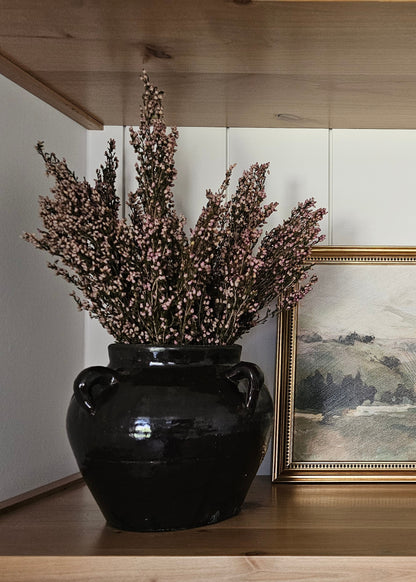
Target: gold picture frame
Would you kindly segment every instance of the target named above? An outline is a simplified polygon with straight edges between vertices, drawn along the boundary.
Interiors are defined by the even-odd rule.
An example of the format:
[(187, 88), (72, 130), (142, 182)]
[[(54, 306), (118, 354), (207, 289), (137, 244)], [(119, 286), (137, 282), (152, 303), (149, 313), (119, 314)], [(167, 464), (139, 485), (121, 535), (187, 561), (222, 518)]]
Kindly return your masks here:
[(416, 247), (332, 247), (316, 246), (310, 259), (318, 279), (316, 285), (297, 307), (280, 315), (277, 325), (277, 352), (272, 480), (276, 482), (391, 482), (416, 481)]

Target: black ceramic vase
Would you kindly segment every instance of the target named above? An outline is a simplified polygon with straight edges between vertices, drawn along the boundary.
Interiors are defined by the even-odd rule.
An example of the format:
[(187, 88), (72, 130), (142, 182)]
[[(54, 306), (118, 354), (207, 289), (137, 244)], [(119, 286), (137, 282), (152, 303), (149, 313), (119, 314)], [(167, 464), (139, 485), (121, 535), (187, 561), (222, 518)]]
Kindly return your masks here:
[(67, 429), (70, 442), (81, 472), (109, 525), (122, 530), (143, 531), (175, 530), (211, 524), (230, 517), (238, 513), (267, 448), (271, 432), (273, 405), (259, 368), (253, 364), (240, 361), (241, 347), (237, 345), (218, 347), (197, 346), (171, 347), (114, 344), (109, 346), (110, 367), (91, 367), (80, 373), (74, 384), (74, 392), (67, 415)]

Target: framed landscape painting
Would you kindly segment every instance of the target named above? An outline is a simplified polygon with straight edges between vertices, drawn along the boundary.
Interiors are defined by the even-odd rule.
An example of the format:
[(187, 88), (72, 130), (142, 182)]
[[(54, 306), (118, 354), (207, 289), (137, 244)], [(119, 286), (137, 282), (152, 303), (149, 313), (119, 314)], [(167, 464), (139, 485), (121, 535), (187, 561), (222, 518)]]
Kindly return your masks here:
[(273, 456), (273, 481), (416, 481), (416, 248), (391, 248), (315, 247), (311, 258), (318, 281), (310, 292), (295, 309), (282, 314), (278, 321), (275, 409), (275, 432)]

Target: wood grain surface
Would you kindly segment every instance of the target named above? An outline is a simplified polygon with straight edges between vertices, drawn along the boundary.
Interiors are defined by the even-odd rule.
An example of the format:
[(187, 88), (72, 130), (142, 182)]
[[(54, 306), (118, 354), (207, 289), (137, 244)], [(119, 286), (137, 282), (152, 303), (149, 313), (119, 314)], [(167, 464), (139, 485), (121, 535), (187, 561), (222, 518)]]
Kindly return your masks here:
[[(240, 515), (211, 526), (176, 532), (150, 533), (123, 532), (108, 527), (85, 485), (76, 485), (3, 514), (0, 518), (0, 580), (5, 582), (53, 580), (76, 580), (134, 580), (146, 581), (245, 580), (249, 581), (278, 580), (364, 580), (416, 580), (416, 486), (411, 484), (271, 484), (268, 477), (256, 477)], [(140, 571), (141, 578), (133, 578)]]
[(0, 562), (3, 569), (0, 573), (0, 582), (44, 582), (48, 581), (89, 582), (209, 582), (213, 580), (217, 582), (413, 582), (416, 578), (416, 558), (381, 557), (376, 560), (359, 557), (350, 558), (340, 557), (323, 558), (319, 557), (230, 557), (217, 556), (213, 557), (166, 557), (122, 558), (118, 557), (92, 558), (64, 557), (8, 558)]
[(113, 0), (65, 1), (0, 0), (0, 71), (87, 127), (138, 124), (138, 103), (141, 93), (140, 71), (146, 67), (153, 81), (166, 91), (167, 118), (169, 123), (183, 126), (416, 128), (416, 117), (414, 113), (416, 46), (416, 2), (335, 1), (195, 0), (124, 0), (122, 4)]

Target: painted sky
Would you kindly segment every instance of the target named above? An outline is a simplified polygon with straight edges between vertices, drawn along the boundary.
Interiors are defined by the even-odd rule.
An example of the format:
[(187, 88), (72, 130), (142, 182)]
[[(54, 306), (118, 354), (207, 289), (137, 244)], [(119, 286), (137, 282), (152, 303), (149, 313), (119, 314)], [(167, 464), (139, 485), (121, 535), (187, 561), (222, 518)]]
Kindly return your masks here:
[(416, 265), (390, 264), (345, 264), (316, 265), (313, 270), (318, 276), (318, 282), (310, 293), (302, 300), (299, 310), (299, 332), (316, 331), (326, 337), (333, 337), (355, 331), (360, 334), (369, 334), (388, 339), (416, 338)]

